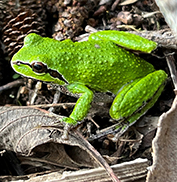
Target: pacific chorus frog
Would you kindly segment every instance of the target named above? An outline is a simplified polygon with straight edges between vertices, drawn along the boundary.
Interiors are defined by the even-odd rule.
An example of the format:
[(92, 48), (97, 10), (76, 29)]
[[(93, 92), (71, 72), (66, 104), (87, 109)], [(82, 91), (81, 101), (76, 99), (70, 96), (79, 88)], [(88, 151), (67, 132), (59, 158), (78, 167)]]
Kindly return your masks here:
[(125, 32), (109, 30), (107, 31), (102, 31), (91, 34), (88, 41), (80, 42), (72, 42), (70, 39), (62, 41), (58, 41), (51, 38), (44, 38), (34, 33), (27, 35), (24, 40), (24, 45), (13, 57), (11, 61), (11, 65), (16, 72), (27, 77), (47, 82), (63, 85), (72, 93), (81, 94), (81, 96), (77, 101), (75, 106), (70, 116), (65, 118), (64, 122), (74, 125), (85, 117), (89, 110), (93, 97), (95, 91), (104, 92), (108, 91), (116, 95), (114, 100), (110, 109), (110, 116), (114, 119), (118, 121), (125, 119), (128, 124), (132, 124), (150, 108), (154, 105), (164, 88), (167, 75), (163, 70), (155, 70), (152, 65), (141, 58), (126, 50), (122, 47), (148, 53), (155, 49), (158, 45), (156, 43), (136, 35)]

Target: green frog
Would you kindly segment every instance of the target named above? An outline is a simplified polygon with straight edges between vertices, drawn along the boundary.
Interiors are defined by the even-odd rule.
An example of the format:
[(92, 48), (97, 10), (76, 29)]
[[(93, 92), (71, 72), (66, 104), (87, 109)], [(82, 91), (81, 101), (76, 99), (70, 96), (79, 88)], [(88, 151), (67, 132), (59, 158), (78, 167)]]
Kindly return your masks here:
[(70, 116), (63, 119), (63, 121), (72, 125), (76, 125), (78, 121), (82, 121), (89, 111), (93, 97), (95, 92), (110, 92), (114, 94), (115, 98), (110, 108), (110, 116), (115, 120), (119, 121), (123, 119), (129, 124), (133, 123), (150, 108), (152, 107), (159, 97), (164, 88), (167, 75), (163, 70), (155, 70), (152, 65), (136, 55), (125, 49), (129, 49), (149, 53), (157, 47), (156, 43), (136, 35), (120, 31), (108, 30), (106, 31), (102, 31), (91, 34), (87, 41), (79, 42), (74, 42), (69, 39), (62, 41), (58, 41), (51, 38), (44, 38), (34, 33), (29, 34), (25, 37), (23, 46), (13, 57), (11, 61), (12, 68), (18, 73), (24, 76), (38, 80), (55, 84), (63, 85), (70, 92), (76, 94), (81, 94)]

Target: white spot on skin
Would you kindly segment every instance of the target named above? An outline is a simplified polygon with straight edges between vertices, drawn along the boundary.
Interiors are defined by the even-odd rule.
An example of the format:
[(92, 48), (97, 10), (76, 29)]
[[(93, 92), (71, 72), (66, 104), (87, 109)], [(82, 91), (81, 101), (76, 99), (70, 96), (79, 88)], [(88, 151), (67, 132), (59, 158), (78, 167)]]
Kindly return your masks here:
[(94, 48), (99, 48), (101, 47), (97, 44), (93, 45), (96, 47)]

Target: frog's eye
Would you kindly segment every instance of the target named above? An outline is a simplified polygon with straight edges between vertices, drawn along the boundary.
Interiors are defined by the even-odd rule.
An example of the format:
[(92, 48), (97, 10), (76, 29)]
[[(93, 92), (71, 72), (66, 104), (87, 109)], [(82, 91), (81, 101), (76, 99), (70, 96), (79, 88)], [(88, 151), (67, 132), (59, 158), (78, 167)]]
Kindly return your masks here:
[(31, 65), (32, 70), (37, 73), (46, 73), (48, 69), (46, 65), (40, 62), (33, 62)]

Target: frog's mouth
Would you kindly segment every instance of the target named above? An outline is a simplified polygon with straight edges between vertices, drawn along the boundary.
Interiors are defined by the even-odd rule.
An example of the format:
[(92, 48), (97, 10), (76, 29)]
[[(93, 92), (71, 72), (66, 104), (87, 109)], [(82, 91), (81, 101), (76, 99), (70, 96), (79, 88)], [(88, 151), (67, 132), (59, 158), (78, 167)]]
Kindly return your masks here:
[(58, 72), (58, 71), (50, 69), (47, 65), (41, 62), (33, 61), (35, 62), (29, 63), (28, 63), (20, 61), (16, 61), (11, 63), (14, 64), (18, 66), (20, 66), (22, 63), (22, 65), (26, 65), (30, 67), (34, 73), (35, 72), (38, 75), (43, 75), (47, 73), (49, 73), (51, 77), (56, 78), (57, 78), (62, 81), (63, 81), (67, 84), (68, 84), (67, 80), (62, 76), (63, 75)]

